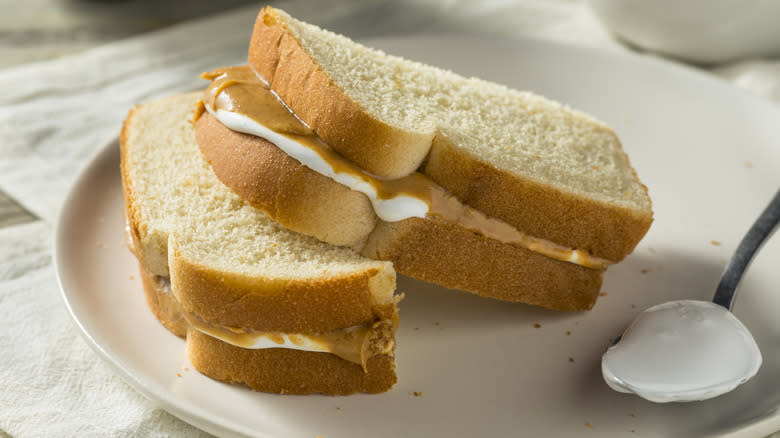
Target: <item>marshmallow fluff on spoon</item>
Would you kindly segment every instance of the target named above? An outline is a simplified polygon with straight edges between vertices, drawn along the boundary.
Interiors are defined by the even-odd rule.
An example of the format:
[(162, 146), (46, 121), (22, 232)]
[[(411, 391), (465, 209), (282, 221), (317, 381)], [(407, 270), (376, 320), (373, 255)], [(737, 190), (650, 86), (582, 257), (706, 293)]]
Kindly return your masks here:
[(602, 374), (607, 384), (616, 391), (636, 394), (652, 402), (692, 401), (709, 399), (728, 392), (750, 379), (758, 372), (762, 359), (758, 346), (746, 327), (730, 311), (737, 286), (750, 261), (765, 240), (774, 232), (780, 220), (780, 191), (778, 191), (769, 205), (750, 229), (726, 267), (712, 302), (689, 300), (674, 301), (654, 306), (641, 313), (618, 340), (607, 350), (602, 359)]

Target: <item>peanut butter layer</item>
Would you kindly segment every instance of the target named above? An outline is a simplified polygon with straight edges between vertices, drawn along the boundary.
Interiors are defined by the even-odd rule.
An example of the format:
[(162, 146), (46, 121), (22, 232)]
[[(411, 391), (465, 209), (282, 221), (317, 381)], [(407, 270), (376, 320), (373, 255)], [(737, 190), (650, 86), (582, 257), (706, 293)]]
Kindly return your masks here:
[[(347, 175), (346, 181), (355, 181), (353, 188), (369, 196), (379, 214), (377, 204), (382, 201), (395, 200), (408, 203), (403, 197), (421, 202), (427, 207), (424, 216), (452, 223), (491, 239), (518, 246), (556, 260), (572, 263), (591, 269), (604, 269), (613, 262), (578, 249), (569, 248), (522, 232), (509, 224), (467, 206), (421, 173), (416, 172), (400, 179), (382, 179), (369, 174), (331, 149), (308, 127), (297, 119), (248, 66), (223, 68), (203, 75), (212, 82), (204, 98), (206, 107), (219, 116), (220, 110), (241, 115), (290, 141), (306, 147), (315, 158), (292, 156), (319, 173), (324, 165), (326, 175), (346, 185), (341, 175)], [(395, 220), (401, 220), (421, 215), (411, 213)], [(284, 150), (284, 145), (276, 144)], [(315, 160), (315, 164), (306, 160)]]

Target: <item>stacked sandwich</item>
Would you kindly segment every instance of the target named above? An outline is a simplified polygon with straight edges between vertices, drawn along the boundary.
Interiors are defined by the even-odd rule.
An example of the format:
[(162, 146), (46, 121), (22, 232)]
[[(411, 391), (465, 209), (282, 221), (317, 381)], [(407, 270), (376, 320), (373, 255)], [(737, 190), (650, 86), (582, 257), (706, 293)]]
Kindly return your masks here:
[(343, 394), (386, 391), (395, 383), (394, 356), (398, 295), (394, 295), (396, 272), (482, 296), (562, 310), (585, 310), (594, 306), (604, 270), (630, 253), (652, 223), (651, 203), (612, 130), (594, 119), (533, 94), (387, 55), (293, 18), (278, 9), (266, 8), (259, 13), (250, 45), (248, 66), (225, 67), (203, 75), (211, 82), (205, 92), (173, 96), (134, 108), (122, 129), (122, 168), (129, 236), (138, 259), (149, 306), (159, 320), (175, 334), (187, 337), (188, 357), (195, 368), (211, 377), (268, 392)]

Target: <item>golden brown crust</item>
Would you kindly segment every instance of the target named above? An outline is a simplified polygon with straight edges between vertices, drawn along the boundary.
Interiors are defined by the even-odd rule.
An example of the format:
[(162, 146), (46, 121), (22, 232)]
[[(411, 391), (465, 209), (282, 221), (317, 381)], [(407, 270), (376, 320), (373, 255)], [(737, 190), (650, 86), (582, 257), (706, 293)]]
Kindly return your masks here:
[[(482, 237), (457, 225), (448, 225), (428, 219), (412, 219), (395, 224), (380, 223), (369, 237), (362, 255), (393, 262), (395, 269), (406, 275), (484, 296), (509, 301), (520, 301), (560, 310), (582, 310), (591, 308), (596, 299), (601, 281), (602, 271), (589, 269), (570, 263), (556, 261), (524, 249)], [(250, 162), (263, 188), (242, 196), (257, 198), (259, 203), (269, 193), (284, 192), (307, 181), (315, 172), (303, 166), (273, 146), (274, 151), (287, 159), (281, 160), (264, 153), (250, 154), (256, 156), (240, 160)], [(216, 160), (232, 161), (227, 152), (232, 148), (234, 135), (212, 136), (208, 143), (213, 155), (212, 165), (216, 170)], [(242, 148), (257, 149), (269, 147), (269, 143), (257, 137), (241, 134)], [(321, 202), (319, 196), (295, 199), (293, 190), (289, 196), (299, 203), (301, 211), (312, 210), (308, 202)], [(322, 176), (315, 189), (326, 193), (329, 186), (343, 186)], [(231, 131), (212, 118), (208, 126), (204, 123), (200, 129)], [(217, 286), (221, 290), (224, 286), (204, 282), (196, 289), (206, 291)], [(293, 167), (296, 172), (286, 172), (283, 167)], [(237, 297), (244, 293), (239, 289), (232, 294)], [(236, 181), (224, 180), (228, 186), (233, 186)], [(280, 308), (277, 312), (288, 312), (287, 308)], [(211, 303), (202, 306), (208, 308), (217, 304)], [(290, 175), (288, 179), (275, 175)], [(269, 304), (263, 304), (261, 308), (269, 308)], [(207, 275), (211, 280), (217, 276)]]
[(181, 337), (185, 337), (190, 326), (181, 311), (180, 305), (169, 289), (164, 286), (164, 281), (152, 274), (139, 263), (139, 271), (148, 307), (160, 323), (177, 336)]
[(275, 331), (291, 333), (304, 333), (323, 332), (367, 323), (374, 320), (390, 317), (395, 310), (395, 303), (374, 303), (372, 289), (376, 287), (373, 276), (392, 276), (390, 272), (378, 268), (341, 276), (330, 275), (315, 279), (281, 281), (274, 278), (247, 277), (239, 274), (221, 271), (195, 263), (182, 256), (173, 239), (169, 249), (172, 253), (170, 260), (171, 281), (174, 294), (184, 309), (198, 315), (207, 321), (225, 326), (265, 331)]
[(389, 390), (396, 382), (394, 359), (391, 353), (372, 357), (367, 361), (367, 373), (360, 365), (349, 362), (331, 354), (277, 348), (254, 350), (240, 348), (220, 341), (191, 329), (187, 337), (187, 354), (192, 365), (200, 372), (215, 379), (232, 383), (242, 383), (257, 391), (287, 394), (302, 394), (319, 393), (327, 395), (348, 395), (356, 392), (379, 393)]
[(649, 228), (653, 220), (651, 215), (642, 215), (627, 208), (621, 208), (576, 196), (495, 168), (460, 150), (443, 137), (437, 137), (423, 171), (429, 177), (452, 193), (463, 202), (488, 215), (501, 219), (530, 235), (552, 241), (567, 247), (584, 250), (596, 256), (616, 262), (630, 254)]
[(335, 85), (331, 79), (287, 30), (273, 8), (266, 7), (258, 15), (250, 44), (249, 63), (270, 85), (280, 98), (332, 148), (370, 172), (383, 177), (394, 178), (405, 176), (417, 169), (428, 152), (435, 130), (423, 134), (391, 126), (373, 117)]
[(573, 311), (590, 309), (596, 301), (601, 283), (603, 270), (588, 269), (571, 263), (554, 260), (522, 248), (485, 238), (462, 228), (438, 221), (414, 218), (394, 223), (380, 222), (364, 248), (363, 254), (370, 257), (392, 261), (397, 272), (426, 281), (492, 298), (514, 302), (523, 302), (557, 310)]
[[(432, 220), (412, 219), (396, 224), (380, 223), (368, 239), (363, 255), (393, 262), (395, 269), (406, 275), (484, 296), (509, 301), (520, 301), (560, 310), (581, 310), (591, 308), (596, 299), (601, 280), (601, 271), (588, 269), (569, 263), (556, 261), (524, 249), (481, 237), (456, 225), (446, 225)], [(247, 183), (247, 194), (239, 194), (263, 202), (262, 197), (269, 193), (284, 192), (305, 183), (314, 175), (322, 177), (313, 189), (326, 193), (331, 186), (344, 187), (330, 179), (324, 177), (305, 167), (259, 137), (235, 133), (212, 117), (195, 129), (214, 131), (226, 130), (234, 135), (209, 135), (209, 157), (213, 157), (212, 166), (216, 172), (219, 160), (245, 162), (253, 169), (253, 175), (241, 175), (242, 179), (256, 177), (262, 181), (253, 192), (251, 183)], [(289, 198), (298, 203), (301, 211), (311, 211), (310, 202), (318, 203), (323, 198), (316, 195), (295, 199), (293, 189)], [(242, 143), (239, 148), (249, 150), (252, 157), (229, 157), (229, 152), (240, 134)], [(250, 151), (270, 148), (280, 156), (268, 158), (270, 154)], [(214, 287), (224, 288), (207, 283), (197, 287), (204, 291)], [(228, 177), (224, 182), (231, 188), (237, 183)], [(238, 296), (244, 292), (237, 291), (233, 295)], [(236, 167), (244, 166), (240, 163), (232, 164)], [(293, 167), (289, 173), (284, 167)], [(280, 308), (279, 312), (290, 312)]]
[[(524, 232), (571, 248), (585, 250), (596, 256), (618, 262), (630, 253), (652, 224), (652, 213), (622, 208), (587, 199), (499, 170), (456, 146), (442, 136), (436, 136), (425, 146), (426, 150), (432, 144), (423, 172), (467, 204), (489, 215), (503, 220)], [(372, 118), (332, 82), (285, 26), (272, 8), (264, 8), (258, 16), (249, 51), (250, 64), (271, 82), (271, 86), (290, 107), (305, 121), (324, 126), (314, 130), (327, 142), (340, 141), (335, 149), (362, 166), (362, 159), (379, 157), (361, 149), (349, 150), (349, 142), (353, 142), (355, 149), (364, 145), (362, 134), (372, 139), (381, 131), (380, 122)]]
[(304, 166), (271, 143), (262, 138), (237, 132), (226, 127), (209, 113), (204, 113), (194, 125), (198, 146), (217, 177), (229, 188), (256, 208), (263, 210), (281, 224), (291, 229), (335, 245), (356, 247), (361, 246), (375, 225), (376, 217), (368, 198)]

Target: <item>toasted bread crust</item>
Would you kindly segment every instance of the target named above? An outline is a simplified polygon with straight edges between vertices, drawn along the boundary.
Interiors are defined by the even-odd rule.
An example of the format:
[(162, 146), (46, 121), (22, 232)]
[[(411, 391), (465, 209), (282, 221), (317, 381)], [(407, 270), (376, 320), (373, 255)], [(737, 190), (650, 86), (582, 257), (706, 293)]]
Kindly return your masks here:
[(391, 261), (398, 272), (418, 279), (500, 300), (533, 304), (556, 310), (573, 311), (590, 309), (597, 299), (602, 279), (603, 270), (589, 269), (572, 263), (557, 261), (522, 248), (488, 239), (457, 226), (434, 220), (413, 218), (394, 223), (380, 222), (363, 250), (363, 254), (370, 257)]
[[(460, 226), (430, 219), (415, 218), (395, 223), (387, 223), (380, 221), (369, 237), (362, 251), (363, 255), (375, 259), (391, 261), (398, 272), (415, 278), (501, 300), (534, 304), (553, 309), (570, 311), (590, 309), (597, 298), (603, 270), (594, 270), (570, 263), (557, 261), (525, 249), (480, 236)], [(239, 134), (231, 131), (212, 118), (213, 123), (198, 124), (200, 142), (208, 137), (213, 169), (217, 160), (234, 161), (233, 166), (250, 166), (254, 175), (262, 181), (262, 189), (240, 196), (263, 197), (269, 193), (284, 192), (307, 183), (320, 174), (305, 167), (259, 137), (241, 134), (241, 147), (252, 151), (267, 148), (288, 158), (283, 160), (266, 153), (254, 153), (254, 157), (235, 161), (228, 154)], [(300, 212), (313, 211), (321, 200), (328, 200), (327, 193), (333, 192), (332, 187), (342, 185), (326, 177), (321, 177), (316, 185), (309, 188), (309, 197), (294, 198), (295, 191), (289, 192), (287, 199), (299, 203)], [(234, 190), (236, 184), (254, 185), (249, 181), (223, 178), (224, 172), (216, 171), (217, 177)], [(205, 291), (212, 287), (223, 287), (205, 283), (196, 288)], [(233, 134), (213, 135), (205, 131), (228, 131)], [(292, 171), (285, 171), (283, 167), (293, 167)], [(325, 217), (321, 220), (326, 224), (329, 218)], [(186, 286), (190, 291), (195, 286)], [(600, 230), (608, 234), (610, 230)]]
[(392, 353), (371, 357), (366, 363), (367, 373), (359, 365), (346, 361), (332, 354), (275, 348), (255, 350), (245, 349), (228, 344), (194, 330), (190, 330), (187, 337), (187, 352), (189, 360), (198, 371), (215, 379), (232, 383), (242, 383), (257, 391), (287, 394), (302, 394), (319, 393), (327, 395), (348, 395), (356, 392), (379, 393), (389, 390), (396, 382), (394, 359)]
[(286, 227), (334, 245), (360, 247), (375, 226), (376, 216), (367, 197), (307, 168), (272, 144), (262, 138), (237, 132), (226, 127), (209, 113), (205, 113), (194, 123), (198, 146), (217, 177), (233, 191), (253, 206), (266, 212), (278, 222)]
[(377, 303), (371, 302), (374, 288), (386, 289), (391, 282), (394, 290), (394, 273), (389, 269), (373, 269), (341, 276), (323, 274), (323, 278), (283, 281), (273, 278), (248, 277), (235, 273), (220, 271), (208, 266), (204, 266), (187, 259), (177, 247), (174, 237), (171, 242), (169, 263), (173, 293), (184, 309), (198, 315), (207, 321), (231, 327), (249, 328), (254, 330), (299, 333), (324, 332), (367, 323), (379, 319), (390, 318), (395, 311), (395, 302)]
[[(645, 212), (615, 206), (589, 199), (495, 168), (439, 135), (430, 138), (424, 149), (429, 152), (422, 171), (465, 203), (491, 216), (504, 220), (525, 233), (569, 247), (587, 251), (596, 256), (616, 262), (621, 260), (632, 251), (650, 227), (653, 219), (649, 209)], [(376, 173), (372, 168), (378, 164), (365, 161), (378, 159), (393, 160), (386, 153), (378, 154), (371, 148), (363, 148), (368, 137), (373, 144), (380, 134), (390, 136), (379, 143), (396, 144), (395, 133), (384, 129), (381, 122), (372, 117), (333, 83), (326, 72), (308, 55), (306, 50), (286, 27), (273, 8), (265, 8), (258, 15), (249, 50), (249, 63), (270, 82), (271, 86), (302, 120), (310, 124), (321, 137), (338, 151), (367, 170)]]
[(330, 78), (290, 33), (271, 7), (266, 7), (258, 15), (251, 40), (249, 52), (249, 63), (269, 84), (281, 99), (331, 147), (369, 172), (388, 178), (398, 178), (406, 175), (418, 168), (427, 154), (435, 132), (434, 128), (424, 133), (409, 131), (389, 125), (374, 117), (337, 87)]
[(621, 208), (578, 196), (498, 169), (458, 148), (445, 138), (437, 137), (422, 172), (453, 194), (464, 203), (492, 217), (499, 218), (527, 234), (554, 242), (567, 247), (584, 250), (598, 257), (618, 262), (630, 254), (649, 228), (653, 220), (652, 216), (626, 208)]

